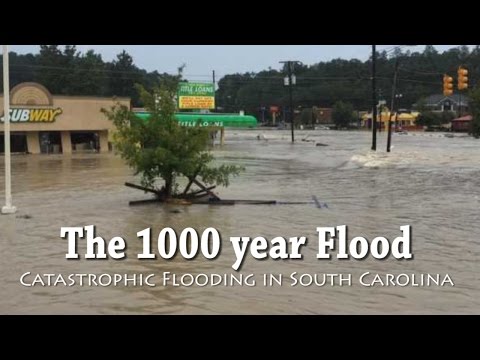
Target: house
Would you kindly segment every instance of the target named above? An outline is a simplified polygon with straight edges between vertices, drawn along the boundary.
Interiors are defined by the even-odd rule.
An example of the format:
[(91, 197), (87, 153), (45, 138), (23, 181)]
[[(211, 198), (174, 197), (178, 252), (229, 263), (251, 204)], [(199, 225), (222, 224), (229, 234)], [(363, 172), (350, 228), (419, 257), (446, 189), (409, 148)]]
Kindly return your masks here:
[(301, 109), (295, 111), (295, 123), (304, 125), (309, 126), (313, 126), (317, 124), (328, 125), (333, 124), (332, 115), (332, 108), (327, 108), (314, 107), (310, 108), (305, 108)]
[(472, 117), (471, 115), (467, 115), (467, 116), (460, 117), (452, 120), (452, 124), (451, 128), (453, 132), (469, 132), (471, 128)]
[(333, 122), (332, 117), (332, 113), (333, 109), (331, 108), (314, 108), (316, 120), (317, 125), (318, 124), (332, 124)]
[[(463, 113), (468, 112), (468, 104), (469, 100), (467, 96), (460, 94), (454, 94), (450, 96), (445, 96), (442, 94), (436, 94), (428, 97), (424, 99), (424, 106), (429, 110), (433, 112), (444, 112), (448, 111), (457, 113), (458, 112)], [(420, 104), (414, 104), (417, 106)]]

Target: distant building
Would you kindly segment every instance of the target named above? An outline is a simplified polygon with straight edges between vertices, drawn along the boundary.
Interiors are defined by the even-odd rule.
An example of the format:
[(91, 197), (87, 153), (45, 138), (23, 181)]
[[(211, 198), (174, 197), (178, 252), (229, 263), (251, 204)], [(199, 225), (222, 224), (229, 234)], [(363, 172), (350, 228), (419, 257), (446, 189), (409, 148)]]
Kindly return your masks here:
[(472, 117), (471, 115), (467, 115), (459, 118), (453, 119), (451, 123), (451, 130), (454, 132), (469, 132), (471, 128)]
[[(391, 119), (392, 123), (392, 127), (396, 130), (423, 130), (423, 127), (416, 125), (416, 121), (419, 115), (419, 112), (412, 112), (398, 113), (391, 113), (388, 108), (384, 108), (382, 112), (377, 113), (377, 127), (380, 131), (388, 128), (388, 123)], [(361, 116), (361, 126), (365, 128), (371, 128), (372, 124), (372, 113), (366, 113)]]
[(321, 124), (322, 125), (329, 125), (333, 124), (332, 115), (332, 108), (324, 108), (314, 107), (312, 108), (304, 108), (300, 110), (295, 110), (295, 123), (304, 125), (309, 126), (313, 126)]
[(314, 108), (317, 124), (331, 124), (333, 123), (332, 116), (332, 108)]
[(464, 95), (454, 94), (447, 97), (442, 94), (436, 94), (430, 96), (423, 100), (426, 108), (433, 112), (459, 112), (461, 106), (462, 112), (468, 112), (468, 107), (469, 99)]

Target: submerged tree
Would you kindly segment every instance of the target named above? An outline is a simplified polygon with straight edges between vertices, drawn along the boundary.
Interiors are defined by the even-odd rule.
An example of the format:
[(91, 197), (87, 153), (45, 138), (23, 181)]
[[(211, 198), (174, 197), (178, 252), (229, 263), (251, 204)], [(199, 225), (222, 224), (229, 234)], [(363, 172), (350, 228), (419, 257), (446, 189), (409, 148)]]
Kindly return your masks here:
[[(226, 165), (216, 166), (212, 164), (214, 158), (209, 149), (209, 129), (204, 127), (183, 127), (175, 119), (176, 101), (175, 97), (178, 83), (181, 79), (181, 74), (175, 78), (166, 79), (151, 94), (142, 86), (137, 84), (137, 89), (146, 109), (151, 114), (148, 120), (140, 119), (125, 106), (117, 105), (108, 110), (102, 110), (115, 125), (114, 144), (116, 149), (129, 166), (134, 169), (135, 175), (140, 174), (143, 186), (160, 190), (164, 199), (179, 195), (179, 189), (178, 178), (182, 176), (192, 180), (200, 176), (206, 185), (217, 185), (228, 186), (230, 177), (238, 175), (243, 168), (233, 165)], [(161, 189), (156, 185), (158, 178), (163, 179), (164, 183)]]
[(341, 102), (343, 101), (339, 101), (335, 103), (332, 112), (332, 119), (338, 129), (347, 128), (349, 127), (351, 123), (355, 122), (356, 118), (354, 113), (353, 106), (349, 103)]

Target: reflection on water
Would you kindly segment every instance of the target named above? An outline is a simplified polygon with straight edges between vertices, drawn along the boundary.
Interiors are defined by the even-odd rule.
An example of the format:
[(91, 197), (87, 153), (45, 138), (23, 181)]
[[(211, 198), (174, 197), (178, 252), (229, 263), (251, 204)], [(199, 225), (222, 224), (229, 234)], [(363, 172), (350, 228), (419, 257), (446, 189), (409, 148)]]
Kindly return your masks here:
[[(328, 313), (478, 313), (480, 306), (479, 260), (480, 142), (469, 138), (445, 138), (435, 134), (393, 136), (393, 153), (384, 153), (385, 139), (381, 133), (378, 153), (370, 153), (370, 135), (362, 132), (297, 132), (298, 143), (291, 145), (288, 131), (257, 131), (227, 130), (227, 146), (214, 151), (220, 162), (243, 164), (247, 170), (229, 188), (220, 190), (221, 197), (231, 199), (258, 199), (292, 201), (309, 201), (314, 194), (329, 209), (318, 209), (312, 205), (236, 206), (164, 206), (153, 204), (129, 208), (127, 201), (149, 197), (140, 192), (123, 186), (124, 181), (136, 181), (119, 158), (111, 154), (14, 156), (12, 162), (14, 203), (20, 210), (16, 217), (0, 216), (0, 313), (141, 313)], [(260, 261), (247, 257), (242, 269), (245, 274), (283, 273), (352, 273), (354, 278), (366, 271), (382, 273), (450, 273), (456, 287), (348, 287), (291, 287), (288, 282), (282, 287), (135, 287), (21, 287), (19, 277), (24, 273), (154, 273), (160, 275), (165, 271), (176, 273), (234, 273), (231, 267), (235, 260), (229, 236), (263, 236), (270, 239), (276, 236), (307, 236), (310, 242), (303, 250), (304, 260)], [(411, 261), (345, 261), (316, 259), (316, 226), (348, 225), (350, 235), (397, 237), (401, 225), (412, 225), (415, 260)], [(222, 254), (213, 262), (201, 257), (188, 261), (177, 256), (172, 260), (137, 260), (135, 254), (141, 252), (141, 243), (135, 234), (151, 226), (154, 240), (159, 231), (168, 226), (180, 230), (191, 226), (200, 231), (213, 226), (222, 233)], [(108, 239), (121, 235), (128, 243), (127, 260), (66, 261), (67, 242), (59, 237), (61, 226), (82, 226), (97, 225), (97, 235)], [(3, 169), (0, 175), (0, 193), (3, 203)], [(82, 242), (78, 249), (86, 251)], [(318, 142), (329, 146), (314, 146)]]

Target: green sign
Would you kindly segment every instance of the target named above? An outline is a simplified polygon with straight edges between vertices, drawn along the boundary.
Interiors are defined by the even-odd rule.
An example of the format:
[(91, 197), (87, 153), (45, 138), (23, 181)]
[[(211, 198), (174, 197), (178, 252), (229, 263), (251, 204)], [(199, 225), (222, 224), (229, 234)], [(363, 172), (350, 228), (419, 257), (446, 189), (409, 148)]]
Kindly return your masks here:
[(215, 91), (213, 83), (180, 83), (178, 90), (178, 101), (179, 109), (215, 109)]
[(179, 96), (208, 96), (215, 97), (214, 84), (212, 83), (180, 83), (178, 93)]
[[(257, 127), (257, 119), (253, 116), (234, 114), (206, 114), (184, 113), (176, 113), (175, 118), (181, 126), (194, 127), (192, 126), (209, 127), (227, 127), (248, 128)], [(146, 121), (150, 118), (150, 114), (146, 112), (137, 112), (136, 115), (138, 118)]]

